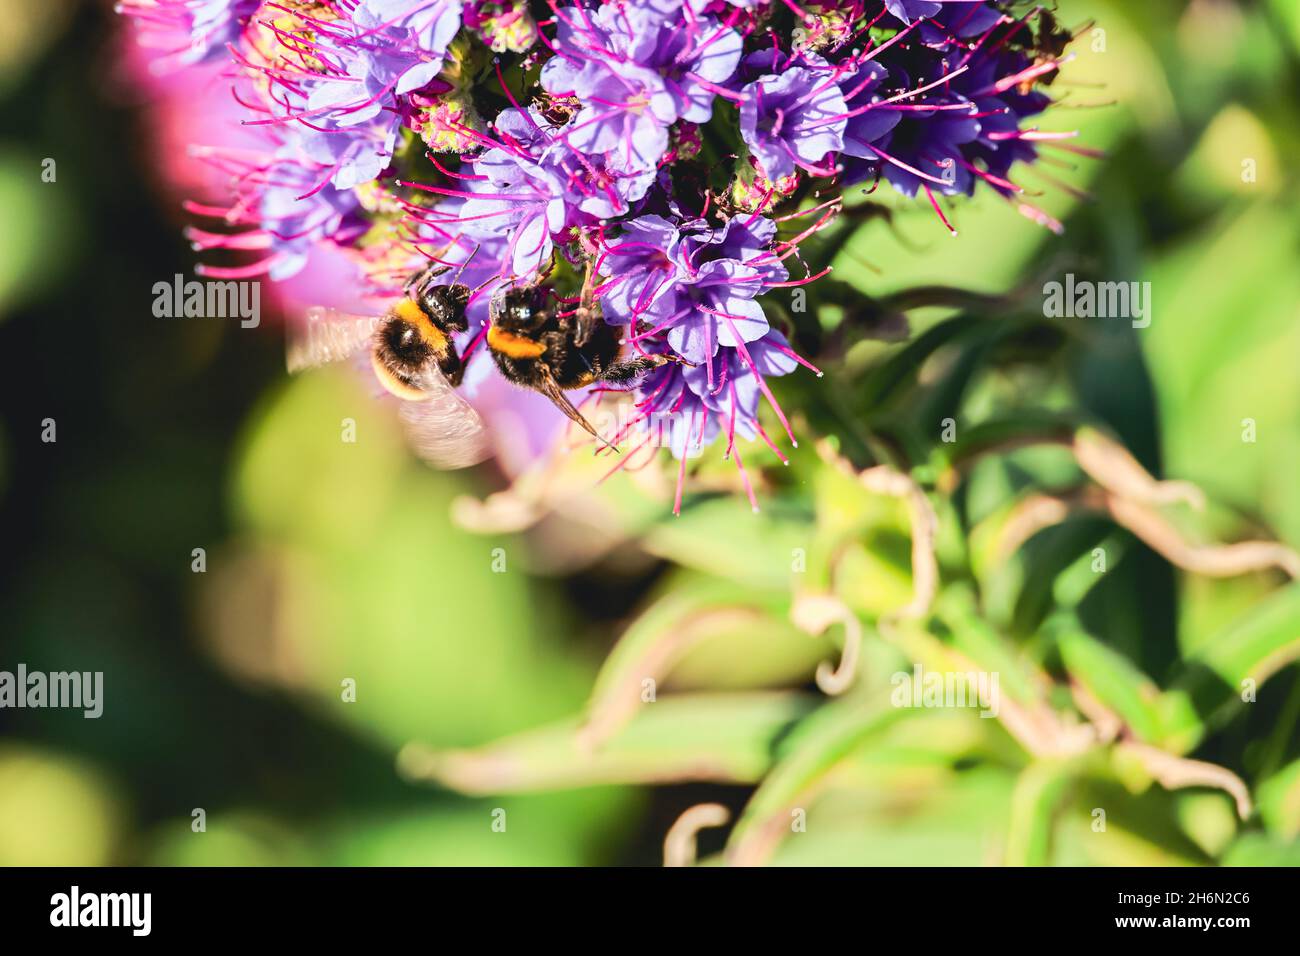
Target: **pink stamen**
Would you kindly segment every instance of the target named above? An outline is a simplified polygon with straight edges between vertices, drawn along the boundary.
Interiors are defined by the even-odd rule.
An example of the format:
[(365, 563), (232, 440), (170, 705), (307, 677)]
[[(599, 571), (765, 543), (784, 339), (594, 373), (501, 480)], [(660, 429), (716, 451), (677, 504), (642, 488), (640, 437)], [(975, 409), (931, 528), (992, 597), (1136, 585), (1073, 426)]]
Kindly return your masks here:
[(948, 220), (941, 208), (929, 186), (923, 183), (921, 186), (924, 190), (932, 206), (939, 217), (952, 236), (956, 237), (958, 233)]
[(284, 257), (277, 254), (244, 266), (234, 267), (221, 267), (202, 264), (196, 265), (194, 270), (197, 275), (210, 278), (223, 279), (244, 279), (268, 273)]
[(736, 342), (736, 348), (755, 379), (760, 390), (774, 410), (792, 443), (794, 447), (798, 447), (797, 441), (783, 411), (770, 390), (763, 376), (759, 373), (742, 337), (738, 333), (733, 320), (747, 321), (744, 317), (736, 316), (701, 306), (702, 311), (724, 318), (728, 325)]

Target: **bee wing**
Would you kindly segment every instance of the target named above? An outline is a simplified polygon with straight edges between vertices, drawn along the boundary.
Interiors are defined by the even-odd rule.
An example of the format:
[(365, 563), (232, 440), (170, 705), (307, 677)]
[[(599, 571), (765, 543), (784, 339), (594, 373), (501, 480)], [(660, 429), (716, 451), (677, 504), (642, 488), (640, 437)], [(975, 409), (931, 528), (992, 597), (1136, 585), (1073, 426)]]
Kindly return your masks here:
[[(418, 384), (429, 397), (420, 401), (399, 402), (399, 413), (410, 444), (417, 455), (437, 468), (456, 469), (476, 464), (489, 457), (491, 451), (485, 426), (477, 411), (456, 392), (439, 369), (433, 367)], [(289, 322), (286, 363), (290, 374), (345, 359), (370, 346), (376, 329), (382, 321), (381, 317), (355, 315), (321, 307), (313, 307), (297, 322)]]
[(379, 317), (354, 315), (322, 307), (312, 307), (297, 322), (291, 319), (286, 325), (287, 342), (286, 365), (290, 373), (297, 373), (306, 369), (342, 360), (358, 352), (372, 342), (375, 330), (381, 321)]
[(429, 397), (421, 401), (404, 401), (400, 403), (399, 414), (405, 428), (409, 444), (419, 457), (435, 467), (448, 470), (468, 467), (484, 460), (492, 454), (486, 429), (477, 411), (457, 393), (441, 371), (434, 367), (420, 384)]

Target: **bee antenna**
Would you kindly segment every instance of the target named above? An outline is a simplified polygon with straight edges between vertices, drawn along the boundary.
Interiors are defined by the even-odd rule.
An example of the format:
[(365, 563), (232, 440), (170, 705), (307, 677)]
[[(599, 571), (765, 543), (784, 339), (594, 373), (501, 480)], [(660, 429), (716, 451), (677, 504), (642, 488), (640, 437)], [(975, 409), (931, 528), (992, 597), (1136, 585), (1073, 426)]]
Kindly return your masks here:
[(465, 270), (470, 264), (481, 247), (481, 244), (476, 243), (473, 250), (461, 265), (456, 275), (456, 283), (459, 284)]
[(475, 294), (480, 291), (493, 281), (500, 278), (499, 274), (494, 274), (487, 279), (482, 283), (471, 291), (471, 294)]

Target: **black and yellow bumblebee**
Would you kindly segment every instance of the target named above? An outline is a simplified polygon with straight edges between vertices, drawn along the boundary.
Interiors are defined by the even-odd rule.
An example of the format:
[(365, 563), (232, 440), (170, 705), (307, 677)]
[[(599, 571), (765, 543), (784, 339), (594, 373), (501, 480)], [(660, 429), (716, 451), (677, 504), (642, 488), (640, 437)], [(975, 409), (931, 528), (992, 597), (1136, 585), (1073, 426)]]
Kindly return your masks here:
[[(400, 400), (400, 412), (416, 452), (439, 468), (458, 468), (481, 461), (488, 453), (485, 428), (477, 412), (453, 389), (463, 380), (464, 364), (453, 337), (469, 329), (465, 311), (473, 292), (461, 283), (433, 284), (449, 267), (434, 265), (415, 274), (404, 286), (404, 293), (381, 317), (347, 315), (320, 308), (309, 310), (303, 322), (292, 325), (287, 367), (293, 372), (346, 358), (368, 345), (371, 365), (381, 387)], [(599, 441), (606, 442), (566, 396), (564, 391), (604, 383), (628, 389), (650, 370), (668, 360), (662, 356), (643, 356), (621, 362), (619, 332), (601, 319), (591, 296), (590, 263), (578, 306), (565, 313), (540, 278), (527, 284), (500, 286), (490, 300), (487, 345), (501, 374), (511, 383), (544, 394), (562, 412)]]
[(462, 284), (434, 285), (433, 280), (447, 271), (447, 266), (432, 266), (415, 274), (405, 285), (403, 297), (395, 301), (382, 316), (356, 316), (318, 307), (308, 310), (302, 321), (290, 324), (287, 363), (290, 373), (349, 358), (368, 348), (370, 364), (381, 386), (399, 400), (399, 414), (415, 453), (437, 468), (461, 468), (483, 461), (491, 452), (485, 427), (477, 411), (454, 390), (463, 377), (464, 367), (452, 335), (468, 330), (465, 311), (472, 292)]
[(404, 286), (404, 295), (388, 309), (376, 330), (371, 357), (372, 365), (381, 384), (394, 395), (409, 401), (419, 401), (427, 386), (426, 377), (430, 364), (435, 364), (452, 387), (460, 384), (465, 369), (453, 338), (454, 334), (467, 331), (466, 309), (471, 293), (463, 284), (434, 285), (433, 281), (449, 269), (445, 266), (432, 266), (414, 275)]
[[(1078, 34), (1092, 28), (1092, 22), (1085, 23), (1076, 31), (1072, 31), (1060, 25), (1051, 11), (1044, 8), (1038, 11), (1038, 25), (1034, 45), (1034, 67), (1060, 60), (1068, 46)], [(1050, 85), (1059, 75), (1055, 72), (1050, 72), (1043, 75), (1036, 75), (1018, 84), (1017, 91), (1022, 95), (1029, 95), (1037, 84)]]
[(502, 286), (495, 291), (488, 306), (491, 324), (486, 341), (499, 372), (512, 383), (542, 393), (568, 417), (597, 439), (604, 441), (563, 392), (600, 383), (626, 388), (636, 385), (645, 374), (665, 361), (662, 356), (645, 356), (619, 361), (620, 341), (619, 331), (601, 320), (591, 296), (591, 270), (589, 265), (578, 306), (569, 314), (559, 309), (549, 289), (537, 281), (523, 285)]

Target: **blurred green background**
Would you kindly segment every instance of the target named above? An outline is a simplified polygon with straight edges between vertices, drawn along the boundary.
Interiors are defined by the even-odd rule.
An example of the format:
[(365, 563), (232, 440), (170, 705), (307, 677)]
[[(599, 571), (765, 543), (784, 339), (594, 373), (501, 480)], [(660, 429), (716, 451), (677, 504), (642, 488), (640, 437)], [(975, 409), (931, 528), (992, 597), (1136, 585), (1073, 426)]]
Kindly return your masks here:
[[(1069, 522), (1030, 541), (1016, 562), (982, 568), (972, 530), (1023, 490), (1070, 480), (1072, 466), (1030, 450), (973, 472), (941, 513), (940, 562), (942, 640), (974, 657), (981, 628), (998, 632), (1005, 689), (1028, 669), (1062, 678), (1048, 701), (1067, 711), (1066, 679), (1087, 684), (1145, 740), (1226, 767), (1246, 781), (1259, 808), (1242, 822), (1219, 789), (1163, 790), (1100, 750), (1078, 761), (1031, 758), (997, 724), (960, 711), (883, 712), (871, 706), (893, 672), (926, 655), (882, 639), (874, 625), (911, 593), (907, 519), (895, 503), (840, 484), (804, 441), (789, 472), (766, 480), (760, 517), (735, 495), (692, 494), (680, 520), (633, 480), (614, 480), (584, 504), (594, 525), (566, 530), (558, 520), (524, 534), (470, 533), (451, 521), (453, 498), (493, 490), (492, 475), (433, 474), (407, 454), (395, 423), (346, 370), (286, 380), (276, 328), (152, 318), (152, 284), (193, 267), (173, 202), (160, 195), (142, 107), (112, 82), (116, 21), (105, 4), (0, 0), (0, 345), (1, 669), (104, 671), (104, 717), (54, 710), (0, 710), (0, 864), (653, 864), (676, 815), (705, 799), (727, 804), (751, 833), (794, 803), (810, 807), (808, 829), (775, 849), (776, 862), (894, 864), (1296, 862), (1300, 814), (1300, 621), (1294, 587), (1270, 570), (1219, 580), (1178, 573), (1131, 535), (1095, 518)], [(998, 294), (1065, 273), (1152, 282), (1154, 321), (1142, 331), (1116, 320), (1062, 333), (1029, 311), (989, 310), (959, 331), (941, 309), (910, 314), (914, 336), (938, 328), (945, 345), (864, 419), (868, 439), (894, 438), (921, 480), (936, 463), (905, 435), (908, 417), (954, 413), (962, 427), (1050, 412), (1107, 426), (1152, 473), (1198, 482), (1212, 503), (1192, 532), (1212, 539), (1275, 538), (1300, 548), (1300, 268), (1300, 6), (1291, 1), (1061, 0), (1058, 19), (1082, 31), (1045, 125), (1107, 154), (1040, 170), (1090, 195), (1076, 196), (1029, 169), (1020, 177), (1068, 228), (1059, 238), (990, 196), (954, 207), (955, 241), (922, 208), (903, 205), (841, 237), (836, 277), (876, 300), (935, 281)], [(816, 662), (838, 651), (787, 624), (795, 549), (814, 562), (829, 526), (860, 530), (837, 573), (862, 585), (849, 603), (869, 627), (859, 687), (828, 704), (811, 681)], [(661, 643), (700, 628), (660, 684), (664, 696), (593, 761), (573, 745), (572, 718)], [(1195, 675), (1215, 668), (1215, 643), (1264, 615), (1276, 665), (1253, 705), (1202, 707)], [(906, 349), (904, 343), (860, 342), (823, 386), (848, 409)], [(395, 758), (407, 742), (466, 751), (537, 727), (519, 742), (438, 765), (433, 775), (461, 790), (405, 782)], [(1198, 714), (1187, 740), (1141, 726), (1149, 704), (1168, 731), (1186, 686)], [(811, 431), (834, 433), (834, 407), (789, 383), (786, 406), (807, 400)], [(1113, 557), (1104, 584), (1079, 583), (1078, 559), (1100, 545)], [(1063, 613), (1093, 637), (1075, 659), (1053, 629)], [(341, 419), (357, 420), (357, 443), (339, 441)], [(1105, 806), (1113, 823), (1101, 836), (1088, 823)], [(45, 157), (57, 159), (57, 182), (40, 181)], [(45, 418), (57, 422), (57, 443), (40, 441)], [(701, 852), (721, 850), (723, 834), (707, 833)], [(206, 572), (192, 571), (193, 549), (206, 550)]]

